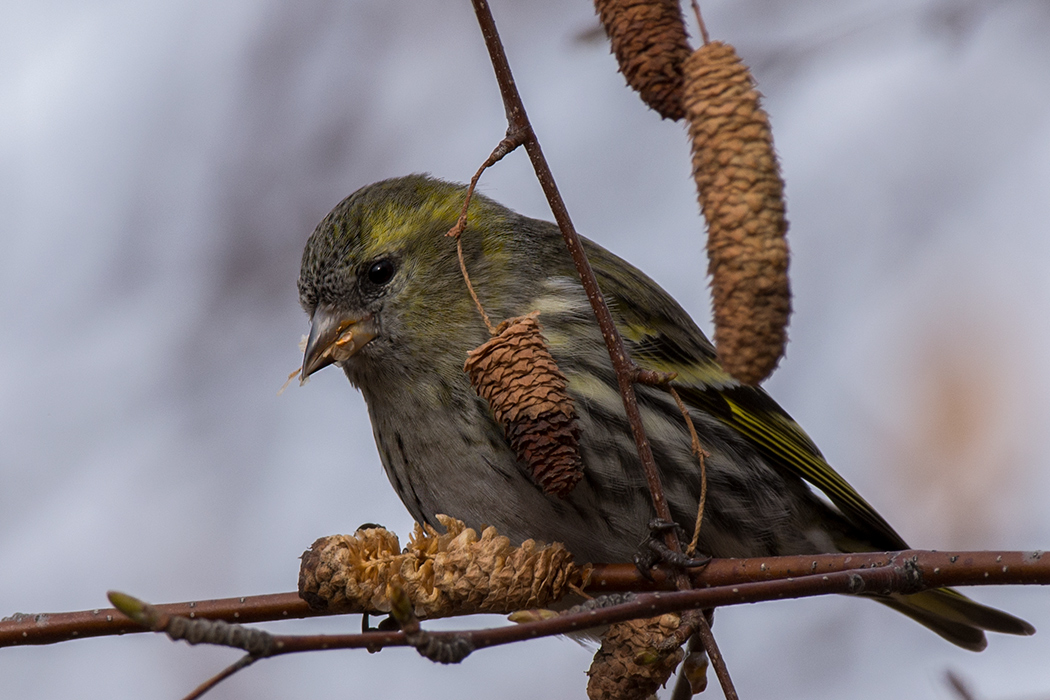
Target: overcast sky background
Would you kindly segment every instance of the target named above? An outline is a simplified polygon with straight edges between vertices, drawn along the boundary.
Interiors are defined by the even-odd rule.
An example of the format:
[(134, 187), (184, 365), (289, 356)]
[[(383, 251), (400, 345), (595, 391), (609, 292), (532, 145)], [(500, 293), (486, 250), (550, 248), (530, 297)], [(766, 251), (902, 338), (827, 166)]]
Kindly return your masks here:
[[(143, 1), (17, 0), (0, 5), (0, 554), (0, 614), (101, 608), (111, 587), (157, 602), (287, 591), (295, 588), (300, 554), (313, 540), (372, 520), (407, 535), (411, 522), (382, 473), (362, 399), (337, 371), (322, 372), (305, 388), (276, 391), (300, 361), (297, 342), (308, 326), (294, 293), (301, 249), (313, 226), (342, 198), (367, 182), (417, 171), (465, 182), (505, 132), (504, 109), (467, 0)], [(1041, 0), (715, 0), (703, 4), (711, 36), (734, 43), (760, 81), (786, 179), (795, 301), (788, 355), (767, 388), (815, 438), (830, 460), (916, 547), (1025, 549), (1050, 547), (1050, 368), (1050, 41), (1050, 3)], [(605, 43), (579, 38), (597, 23), (588, 1), (492, 2), (527, 108), (579, 230), (648, 271), (710, 329), (703, 240), (683, 127), (649, 112), (625, 86)], [(824, 598), (719, 610), (716, 632), (742, 698), (949, 698), (944, 670), (954, 668), (987, 700), (1050, 694), (1050, 597), (1044, 589), (988, 588), (972, 594), (1030, 620), (1041, 632), (1034, 638), (993, 637), (982, 655), (958, 650), (912, 622), (866, 600)], [(317, 653), (262, 662), (215, 689), (209, 697), (583, 698), (590, 652), (567, 639), (552, 639), (477, 653), (460, 666), (438, 667), (407, 650)], [(15, 698), (177, 698), (238, 656), (231, 650), (186, 647), (158, 636), (133, 636), (0, 651), (0, 696)], [(550, 218), (524, 154), (518, 152), (485, 175), (481, 190), (523, 213)], [(356, 617), (269, 626), (281, 630), (355, 630)]]

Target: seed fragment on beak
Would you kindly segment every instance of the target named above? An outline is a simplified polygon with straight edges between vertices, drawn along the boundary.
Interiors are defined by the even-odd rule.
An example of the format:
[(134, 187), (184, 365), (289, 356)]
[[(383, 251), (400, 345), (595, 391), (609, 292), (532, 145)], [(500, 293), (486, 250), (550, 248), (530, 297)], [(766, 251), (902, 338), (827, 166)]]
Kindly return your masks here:
[(312, 374), (331, 364), (345, 362), (376, 336), (372, 313), (350, 314), (328, 307), (317, 307), (311, 319), (311, 329), (304, 348), (304, 356), (300, 379), (301, 384)]

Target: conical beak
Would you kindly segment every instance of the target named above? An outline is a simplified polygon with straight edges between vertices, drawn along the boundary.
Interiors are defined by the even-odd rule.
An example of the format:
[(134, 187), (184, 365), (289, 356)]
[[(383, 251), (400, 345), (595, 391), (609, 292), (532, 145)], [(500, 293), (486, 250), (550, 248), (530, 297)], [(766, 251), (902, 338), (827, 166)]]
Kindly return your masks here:
[(356, 315), (337, 310), (329, 306), (318, 306), (311, 319), (311, 329), (306, 344), (302, 369), (300, 375), (301, 382), (314, 373), (331, 364), (345, 361), (355, 354), (366, 344), (376, 337), (372, 314), (368, 313)]

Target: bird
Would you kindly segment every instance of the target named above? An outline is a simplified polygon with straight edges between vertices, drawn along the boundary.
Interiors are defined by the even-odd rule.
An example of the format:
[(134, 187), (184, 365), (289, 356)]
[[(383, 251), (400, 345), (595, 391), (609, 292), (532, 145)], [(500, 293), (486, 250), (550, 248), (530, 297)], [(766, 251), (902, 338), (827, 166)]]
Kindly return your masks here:
[[(486, 401), (477, 395), (463, 367), (468, 352), (492, 337), (469, 292), (457, 258), (456, 241), (446, 234), (458, 220), (468, 192), (464, 186), (417, 173), (364, 186), (339, 203), (319, 224), (306, 242), (297, 284), (300, 304), (310, 318), (300, 381), (334, 363), (364, 396), (383, 469), (414, 521), (438, 527), (437, 514), (452, 516), (475, 528), (490, 525), (516, 543), (529, 539), (563, 543), (579, 561), (630, 562), (648, 536), (655, 514), (608, 353), (588, 300), (556, 224), (521, 215), (479, 193), (471, 199), (461, 240), (463, 260), (482, 307), (493, 318), (512, 318), (536, 311), (548, 346), (564, 377), (578, 417), (582, 477), (566, 496), (547, 495), (527, 473)], [(828, 463), (806, 433), (762, 388), (740, 384), (721, 368), (715, 348), (685, 310), (653, 280), (626, 261), (586, 238), (581, 240), (628, 353), (639, 368), (676, 375), (670, 383), (684, 400), (705, 451), (707, 494), (697, 551), (711, 557), (749, 557), (909, 549), (902, 537)], [(702, 478), (682, 414), (664, 387), (637, 385), (637, 401), (674, 522), (691, 533), (698, 509)], [(978, 651), (987, 646), (985, 631), (1023, 635), (1035, 633), (1030, 623), (944, 588), (919, 593), (872, 596), (962, 648)]]

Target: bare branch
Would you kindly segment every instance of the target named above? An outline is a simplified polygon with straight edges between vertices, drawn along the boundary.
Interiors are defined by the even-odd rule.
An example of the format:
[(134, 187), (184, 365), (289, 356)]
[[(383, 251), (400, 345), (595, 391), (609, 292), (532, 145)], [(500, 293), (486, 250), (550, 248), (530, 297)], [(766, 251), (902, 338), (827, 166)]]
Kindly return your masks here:
[[(538, 179), (561, 231), (597, 320), (617, 376), (620, 392), (652, 497), (657, 517), (669, 523), (672, 519), (649, 443), (642, 424), (633, 385), (637, 369), (627, 353), (565, 205), (532, 127), (516, 85), (492, 15), (486, 0), (472, 0), (502, 95), (508, 122), (508, 134), (520, 134)], [(668, 547), (681, 551), (674, 531), (666, 534)]]
[[(1050, 585), (1050, 557), (1039, 551), (961, 551), (947, 552), (908, 550), (900, 552), (839, 554), (741, 559), (715, 559), (702, 569), (689, 572), (693, 585), (710, 590), (738, 587), (743, 584), (772, 582), (845, 572), (857, 572), (910, 562), (920, 574), (925, 587), (980, 585)], [(50, 644), (82, 638), (146, 631), (117, 610), (111, 608), (65, 613), (16, 614), (0, 620), (0, 646)], [(170, 615), (248, 623), (320, 616), (328, 613), (312, 610), (295, 592), (157, 605), (158, 609)], [(668, 590), (673, 588), (664, 569), (653, 570), (653, 582), (646, 581), (632, 564), (596, 564), (584, 592), (590, 595), (600, 595), (614, 592)], [(756, 602), (749, 599), (736, 602)]]
[[(939, 574), (931, 576), (939, 582), (933, 585), (926, 579), (926, 566), (920, 564), (921, 552), (911, 556), (891, 556), (888, 563), (874, 568), (852, 569), (771, 580), (678, 591), (645, 593), (612, 598), (615, 604), (602, 607), (600, 598), (596, 604), (580, 606), (563, 614), (533, 616), (532, 620), (518, 625), (476, 630), (420, 633), (417, 622), (409, 621), (409, 632), (373, 632), (339, 635), (274, 635), (265, 655), (270, 656), (325, 649), (352, 648), (379, 649), (390, 646), (425, 646), (429, 649), (462, 647), (474, 650), (543, 637), (577, 632), (628, 620), (690, 610), (704, 610), (724, 606), (832, 594), (887, 596), (895, 593), (910, 594), (971, 578), (976, 573), (964, 564), (957, 569), (958, 576)], [(230, 634), (203, 641), (244, 648), (231, 642), (237, 635)], [(1040, 578), (1050, 583), (1050, 566), (1039, 560)], [(456, 659), (440, 659), (447, 663)]]

